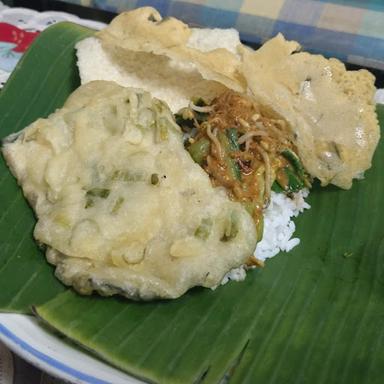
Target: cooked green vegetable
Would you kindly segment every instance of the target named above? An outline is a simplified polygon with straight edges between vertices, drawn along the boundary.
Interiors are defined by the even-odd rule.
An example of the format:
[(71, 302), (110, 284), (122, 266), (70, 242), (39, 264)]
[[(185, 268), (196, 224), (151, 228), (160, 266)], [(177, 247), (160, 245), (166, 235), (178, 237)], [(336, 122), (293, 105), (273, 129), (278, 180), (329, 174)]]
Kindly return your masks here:
[[(241, 180), (241, 174), (239, 166), (235, 160), (230, 155), (233, 150), (232, 148), (237, 147), (232, 142), (234, 136), (232, 131), (230, 130), (227, 130), (226, 134), (219, 132), (218, 135), (218, 139), (224, 152), (224, 161), (227, 168), (230, 176), (235, 180)], [(227, 133), (230, 131), (232, 132), (229, 134)], [(227, 137), (230, 136), (231, 140)]]
[(291, 167), (287, 167), (283, 169), (288, 178), (288, 182), (287, 189), (288, 192), (297, 192), (303, 188), (304, 188), (304, 184), (303, 180), (299, 177)]
[(191, 144), (187, 149), (194, 161), (199, 164), (202, 165), (209, 153), (211, 144), (209, 139), (204, 137), (200, 139)]
[(272, 191), (273, 191), (277, 193), (283, 193), (285, 192), (284, 188), (281, 187), (279, 183), (275, 180), (271, 187)]
[(273, 186), (273, 188), (277, 193), (281, 190), (286, 193), (298, 192), (300, 190), (305, 187), (310, 187), (310, 183), (309, 178), (306, 174), (305, 170), (299, 158), (295, 152), (290, 149), (286, 149), (280, 153), (289, 163), (289, 164), (277, 170), (276, 175), (276, 181)]
[[(311, 185), (310, 180), (298, 156), (295, 152), (295, 147), (291, 139), (289, 127), (281, 118), (275, 117), (263, 112), (262, 108), (247, 97), (232, 91), (228, 91), (216, 98), (208, 105), (203, 99), (193, 99), (188, 108), (182, 109), (176, 116), (177, 122), (184, 126), (183, 130), (188, 132), (188, 140), (185, 141), (187, 149), (194, 160), (206, 170), (215, 186), (223, 186), (227, 191), (230, 198), (239, 202), (245, 206), (254, 219), (259, 241), (263, 235), (263, 211), (269, 204), (271, 197), (271, 190), (289, 195)], [(227, 241), (230, 237), (227, 230), (222, 240)], [(204, 123), (200, 122), (199, 113), (204, 115)], [(192, 139), (194, 144), (188, 144)]]
[(225, 160), (227, 166), (229, 171), (232, 176), (232, 178), (236, 179), (240, 181), (241, 179), (241, 174), (240, 169), (238, 165), (235, 160), (227, 156)]
[(293, 151), (289, 149), (285, 149), (282, 153), (282, 154), (292, 165), (299, 176), (303, 179), (307, 178), (304, 167), (303, 166), (297, 154)]
[(230, 150), (235, 151), (239, 151), (240, 149), (238, 142), (238, 132), (236, 128), (230, 128), (226, 130), (226, 135), (228, 139), (229, 145)]
[(276, 181), (281, 188), (284, 192), (289, 193), (296, 192), (305, 187), (304, 182), (290, 165), (287, 165), (277, 171), (276, 176)]

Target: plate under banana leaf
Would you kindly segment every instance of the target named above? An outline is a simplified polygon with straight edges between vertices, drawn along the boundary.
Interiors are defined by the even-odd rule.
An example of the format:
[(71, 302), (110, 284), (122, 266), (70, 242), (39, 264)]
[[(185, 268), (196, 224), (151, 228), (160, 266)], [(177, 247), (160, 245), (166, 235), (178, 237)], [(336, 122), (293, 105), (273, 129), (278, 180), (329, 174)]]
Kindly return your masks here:
[[(382, 383), (384, 362), (384, 206), (384, 144), (380, 143), (374, 158), (374, 165), (366, 174), (365, 180), (356, 182), (351, 190), (345, 191), (334, 188), (313, 188), (309, 198), (312, 209), (301, 215), (296, 221), (300, 245), (288, 254), (282, 254), (267, 262), (265, 268), (251, 271), (244, 282), (228, 284), (213, 291), (206, 289), (194, 289), (178, 300), (139, 303), (117, 298), (82, 297), (61, 285), (53, 276), (53, 270), (32, 239), (34, 217), (14, 179), (1, 159), (0, 166), (0, 307), (3, 312), (31, 313), (32, 306), (40, 318), (62, 333), (108, 362), (144, 380), (163, 383), (218, 383), (225, 378), (231, 383), (346, 383)], [(37, 118), (46, 116), (62, 105), (65, 99), (79, 84), (75, 60), (74, 44), (93, 32), (78, 26), (64, 23), (52, 27), (42, 33), (19, 64), (6, 86), (0, 93), (0, 132), (2, 137), (19, 130)], [(378, 108), (379, 121), (384, 125), (384, 108)]]

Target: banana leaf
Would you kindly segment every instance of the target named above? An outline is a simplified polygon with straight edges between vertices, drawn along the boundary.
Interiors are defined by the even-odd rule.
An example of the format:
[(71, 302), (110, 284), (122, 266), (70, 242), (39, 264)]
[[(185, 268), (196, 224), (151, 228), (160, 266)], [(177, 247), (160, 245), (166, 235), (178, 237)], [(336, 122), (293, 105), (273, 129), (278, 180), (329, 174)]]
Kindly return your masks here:
[[(61, 23), (49, 28), (36, 39), (13, 72), (10, 79), (0, 93), (0, 134), (3, 138), (11, 133), (19, 131), (39, 117), (46, 117), (57, 108), (62, 106), (67, 97), (80, 83), (76, 67), (76, 60), (74, 46), (76, 42), (94, 33), (92, 30), (70, 23)], [(24, 199), (21, 191), (14, 178), (10, 173), (2, 157), (0, 162), (0, 308), (4, 311), (26, 313), (30, 312), (31, 305), (43, 303), (65, 289), (53, 275), (53, 269), (45, 262), (41, 251), (34, 242), (32, 234), (35, 223), (33, 213)]]
[[(312, 208), (296, 219), (296, 233), (301, 239), (301, 244), (288, 254), (282, 254), (267, 262), (265, 268), (251, 271), (244, 282), (228, 284), (213, 291), (196, 287), (178, 300), (138, 303), (118, 298), (82, 297), (56, 283), (52, 275), (52, 270), (32, 241), (33, 215), (22, 198), (14, 181), (3, 164), (0, 176), (1, 211), (0, 306), (3, 310), (26, 311), (33, 305), (38, 316), (58, 331), (112, 364), (136, 376), (158, 383), (217, 383), (224, 380), (234, 383), (335, 383), (378, 384), (383, 381), (384, 350), (384, 219), (381, 214), (384, 203), (384, 183), (381, 166), (384, 162), (384, 145), (380, 142), (372, 168), (366, 174), (366, 180), (356, 182), (350, 191), (315, 187), (308, 198)], [(78, 83), (73, 54), (73, 43), (92, 32), (69, 24), (53, 26), (42, 34), (22, 62), (0, 97), (0, 127), (2, 136), (18, 130), (39, 116), (45, 116), (61, 104)], [(64, 46), (58, 50), (56, 40), (67, 35)], [(384, 123), (384, 108), (378, 108), (381, 127)], [(59, 71), (54, 68), (63, 62), (68, 64)]]

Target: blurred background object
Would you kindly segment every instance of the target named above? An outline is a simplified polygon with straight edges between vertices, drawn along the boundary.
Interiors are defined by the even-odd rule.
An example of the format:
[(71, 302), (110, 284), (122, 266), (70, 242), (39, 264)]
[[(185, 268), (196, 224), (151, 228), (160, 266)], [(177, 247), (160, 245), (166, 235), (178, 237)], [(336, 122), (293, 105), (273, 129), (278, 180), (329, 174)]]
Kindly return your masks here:
[(0, 384), (64, 384), (64, 382), (54, 378), (42, 372), (37, 368), (34, 367), (16, 355), (12, 354), (8, 348), (0, 341)]
[[(260, 44), (277, 33), (282, 32), (287, 38), (299, 41), (305, 50), (339, 58), (344, 61), (363, 66), (384, 70), (384, 0), (378, 0), (252, 0), (68, 0), (62, 1), (34, 0), (8, 0), (15, 6), (32, 6), (40, 10), (53, 9), (66, 11), (72, 13), (83, 13), (79, 16), (105, 21), (109, 21), (113, 14), (137, 7), (147, 5), (153, 6), (158, 9), (163, 16), (175, 16), (192, 25), (226, 28), (233, 27), (239, 30), (243, 41), (252, 44)], [(83, 12), (89, 12), (87, 16)]]
[(14, 371), (13, 364), (13, 358), (11, 353), (0, 341), (0, 384), (12, 384), (13, 382)]
[(41, 31), (53, 24), (63, 21), (69, 21), (75, 23), (94, 29), (102, 29), (106, 24), (97, 21), (79, 18), (78, 16), (65, 12), (49, 11), (39, 12), (35, 9), (25, 8), (9, 7), (0, 0), (0, 89), (4, 85), (15, 66), (29, 46)]

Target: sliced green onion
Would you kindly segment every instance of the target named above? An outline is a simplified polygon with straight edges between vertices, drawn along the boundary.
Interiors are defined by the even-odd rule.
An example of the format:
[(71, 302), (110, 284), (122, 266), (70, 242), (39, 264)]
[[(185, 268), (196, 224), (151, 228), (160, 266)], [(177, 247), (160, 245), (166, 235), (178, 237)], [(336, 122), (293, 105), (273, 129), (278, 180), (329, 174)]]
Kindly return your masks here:
[(88, 190), (86, 194), (88, 196), (95, 197), (106, 198), (109, 196), (110, 192), (110, 190), (105, 188), (95, 188)]
[(119, 170), (115, 170), (112, 175), (111, 178), (112, 181), (120, 181), (131, 182), (144, 181), (145, 177), (146, 176), (142, 173), (136, 172), (137, 173), (132, 173), (128, 171)]
[(204, 218), (199, 226), (195, 231), (194, 235), (198, 238), (203, 239), (201, 240), (206, 240), (209, 236), (211, 232), (213, 223), (211, 218)]
[(124, 201), (124, 198), (120, 196), (116, 201), (111, 211), (112, 214), (116, 214), (118, 212), (122, 205)]
[(110, 190), (105, 188), (95, 188), (88, 190), (85, 197), (86, 199), (85, 207), (86, 209), (94, 206), (95, 202), (94, 203), (94, 198), (102, 198), (104, 199), (108, 197), (110, 193)]
[(153, 173), (151, 176), (151, 184), (153, 185), (157, 185), (159, 182), (159, 177), (157, 173)]

